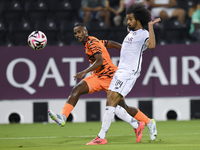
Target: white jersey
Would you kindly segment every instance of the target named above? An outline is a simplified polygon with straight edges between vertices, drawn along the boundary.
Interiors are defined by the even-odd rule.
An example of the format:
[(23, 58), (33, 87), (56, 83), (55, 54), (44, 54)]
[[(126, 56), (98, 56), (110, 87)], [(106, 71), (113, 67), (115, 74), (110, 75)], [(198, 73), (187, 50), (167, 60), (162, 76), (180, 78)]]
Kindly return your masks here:
[(149, 32), (147, 30), (143, 29), (141, 29), (134, 31), (130, 31), (130, 32), (125, 38), (122, 44), (122, 46), (120, 56), (120, 60), (117, 71), (124, 71), (130, 73), (140, 73), (141, 70), (142, 58), (143, 51), (147, 49), (146, 42), (147, 41), (149, 36)]

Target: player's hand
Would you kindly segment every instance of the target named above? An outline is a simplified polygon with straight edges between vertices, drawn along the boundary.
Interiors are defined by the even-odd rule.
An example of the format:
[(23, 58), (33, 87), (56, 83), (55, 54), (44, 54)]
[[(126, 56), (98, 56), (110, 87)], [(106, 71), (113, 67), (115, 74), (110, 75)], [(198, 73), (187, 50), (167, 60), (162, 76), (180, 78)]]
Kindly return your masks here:
[(151, 21), (147, 24), (150, 25), (154, 25), (156, 23), (160, 22), (162, 20), (159, 18), (157, 18), (153, 21)]
[(86, 74), (86, 72), (84, 71), (80, 72), (79, 72), (74, 76), (74, 80), (78, 79), (82, 79)]

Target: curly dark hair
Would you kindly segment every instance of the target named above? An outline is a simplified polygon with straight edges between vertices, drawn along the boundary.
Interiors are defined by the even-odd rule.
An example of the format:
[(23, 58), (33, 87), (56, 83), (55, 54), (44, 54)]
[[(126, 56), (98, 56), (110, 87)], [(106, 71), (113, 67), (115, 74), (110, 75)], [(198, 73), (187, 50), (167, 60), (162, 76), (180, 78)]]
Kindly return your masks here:
[(149, 10), (144, 7), (146, 6), (142, 3), (135, 3), (131, 5), (126, 9), (126, 14), (130, 14), (133, 13), (135, 18), (135, 19), (140, 21), (142, 26), (145, 26), (149, 24), (147, 23), (151, 21), (151, 14)]

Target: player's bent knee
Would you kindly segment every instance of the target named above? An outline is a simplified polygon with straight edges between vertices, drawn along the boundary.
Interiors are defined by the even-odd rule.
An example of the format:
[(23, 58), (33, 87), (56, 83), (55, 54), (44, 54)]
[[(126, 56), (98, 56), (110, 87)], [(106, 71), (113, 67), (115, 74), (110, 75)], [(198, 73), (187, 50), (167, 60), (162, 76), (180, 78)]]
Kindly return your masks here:
[(115, 101), (111, 96), (108, 96), (107, 99), (106, 106), (111, 106), (115, 107), (116, 106)]

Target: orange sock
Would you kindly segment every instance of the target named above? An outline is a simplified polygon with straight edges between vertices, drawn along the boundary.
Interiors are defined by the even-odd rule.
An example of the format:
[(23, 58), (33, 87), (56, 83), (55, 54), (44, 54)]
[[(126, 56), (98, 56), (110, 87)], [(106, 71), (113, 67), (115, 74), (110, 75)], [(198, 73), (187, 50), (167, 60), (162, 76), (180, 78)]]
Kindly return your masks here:
[(66, 116), (68, 119), (69, 114), (70, 114), (74, 107), (74, 106), (68, 103), (64, 103), (66, 104), (64, 106), (61, 114), (62, 114)]
[(147, 124), (150, 122), (150, 118), (149, 118), (142, 112), (138, 109), (138, 110), (137, 114), (133, 117), (136, 119), (140, 121), (146, 122), (144, 123)]

